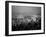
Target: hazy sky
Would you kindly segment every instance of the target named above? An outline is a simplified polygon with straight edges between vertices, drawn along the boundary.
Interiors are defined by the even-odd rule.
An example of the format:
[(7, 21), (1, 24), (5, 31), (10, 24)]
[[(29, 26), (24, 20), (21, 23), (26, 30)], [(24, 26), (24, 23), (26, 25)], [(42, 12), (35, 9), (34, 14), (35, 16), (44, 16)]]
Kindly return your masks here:
[(13, 17), (17, 15), (29, 16), (34, 15), (41, 15), (41, 7), (37, 7), (25, 6), (12, 6), (12, 13)]

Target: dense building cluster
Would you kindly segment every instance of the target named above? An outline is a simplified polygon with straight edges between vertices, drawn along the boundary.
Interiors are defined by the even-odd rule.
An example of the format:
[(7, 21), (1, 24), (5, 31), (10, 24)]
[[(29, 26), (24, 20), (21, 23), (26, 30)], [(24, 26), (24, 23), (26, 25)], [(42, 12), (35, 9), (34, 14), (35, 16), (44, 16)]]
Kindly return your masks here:
[(12, 18), (12, 29), (13, 31), (20, 30), (34, 30), (41, 29), (41, 17), (39, 16), (18, 16), (14, 18)]

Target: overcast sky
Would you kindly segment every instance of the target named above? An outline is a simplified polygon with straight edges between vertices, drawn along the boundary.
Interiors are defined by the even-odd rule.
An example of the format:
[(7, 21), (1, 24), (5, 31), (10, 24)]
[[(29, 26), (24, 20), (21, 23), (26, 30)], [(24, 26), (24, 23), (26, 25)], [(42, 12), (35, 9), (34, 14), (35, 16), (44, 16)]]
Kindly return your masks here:
[(27, 16), (36, 15), (40, 15), (41, 13), (41, 7), (37, 7), (25, 6), (12, 6), (12, 13), (13, 17), (17, 15), (17, 16), (20, 15)]

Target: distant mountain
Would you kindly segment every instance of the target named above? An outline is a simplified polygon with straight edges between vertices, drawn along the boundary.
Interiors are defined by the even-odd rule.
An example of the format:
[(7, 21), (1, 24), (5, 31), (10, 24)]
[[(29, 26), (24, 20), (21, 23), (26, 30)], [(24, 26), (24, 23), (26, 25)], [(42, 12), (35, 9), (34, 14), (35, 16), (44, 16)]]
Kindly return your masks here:
[[(37, 23), (41, 21), (41, 17), (37, 15), (31, 16), (24, 16), (20, 15), (14, 18), (13, 19), (12, 23), (15, 24), (27, 23), (30, 23), (28, 22), (33, 23), (33, 22)], [(13, 21), (14, 21), (14, 22), (13, 23)]]

